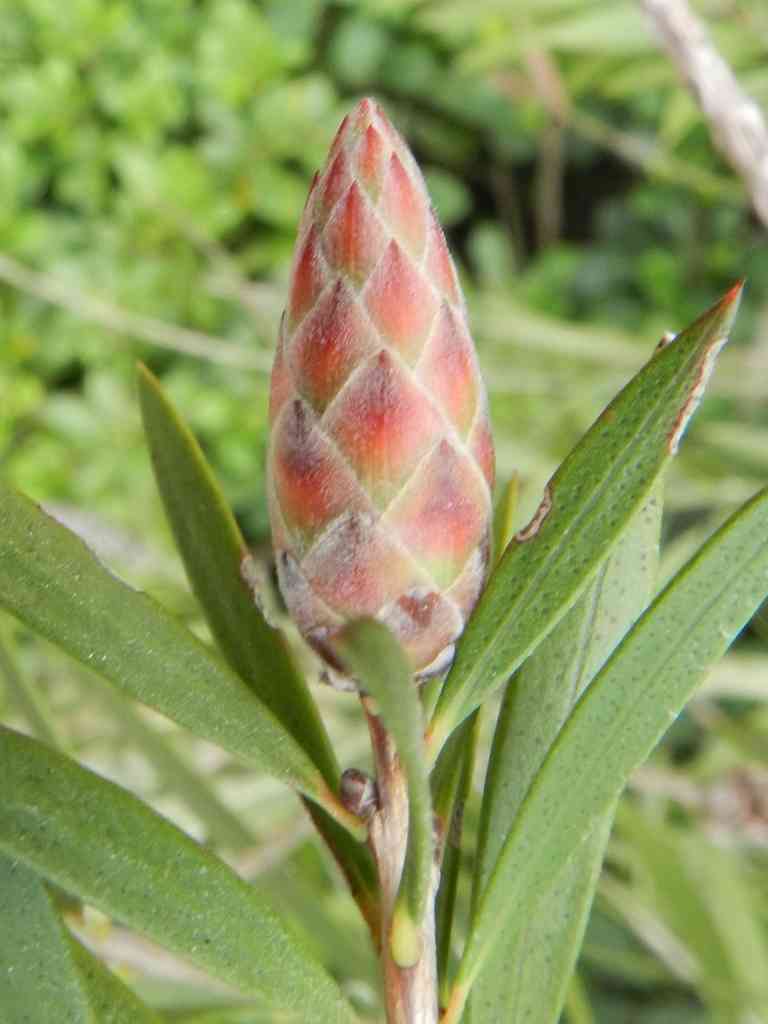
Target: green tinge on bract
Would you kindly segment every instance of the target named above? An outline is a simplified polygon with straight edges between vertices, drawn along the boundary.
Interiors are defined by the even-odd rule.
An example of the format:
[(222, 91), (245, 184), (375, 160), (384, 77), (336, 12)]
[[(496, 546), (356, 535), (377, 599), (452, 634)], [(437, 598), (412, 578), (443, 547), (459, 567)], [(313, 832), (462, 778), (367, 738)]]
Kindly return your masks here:
[(129, 793), (39, 743), (0, 726), (0, 775), (5, 783), (0, 794), (0, 850), (83, 900), (140, 932), (247, 995), (265, 998), (272, 1007), (321, 1024), (355, 1024), (355, 1017), (334, 980), (260, 894), (209, 851)]
[(646, 759), (710, 668), (719, 659), (768, 594), (768, 493), (766, 489), (741, 508), (713, 537), (663, 591), (635, 625), (588, 688), (550, 750), (525, 799), (499, 855), (473, 919), (445, 1024), (454, 1024), (502, 924), (514, 915), (524, 921), (554, 883), (563, 867), (623, 789), (632, 771)]
[(717, 354), (726, 340), (738, 306), (742, 285), (737, 285), (718, 303), (668, 345), (659, 350), (606, 409), (558, 469), (549, 484), (537, 514), (526, 529), (518, 533), (497, 565), (458, 645), (457, 654), (428, 731), (430, 755), (433, 761), (451, 731), (494, 690), (502, 685), (580, 596), (667, 464), (703, 392)]

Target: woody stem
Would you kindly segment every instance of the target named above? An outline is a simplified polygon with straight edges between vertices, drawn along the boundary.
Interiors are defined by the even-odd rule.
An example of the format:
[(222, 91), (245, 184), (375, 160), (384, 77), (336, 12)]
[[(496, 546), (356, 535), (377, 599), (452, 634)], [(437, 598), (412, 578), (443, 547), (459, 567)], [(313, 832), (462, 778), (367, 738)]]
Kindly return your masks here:
[(381, 932), (380, 953), (385, 989), (387, 1024), (437, 1024), (438, 1009), (434, 901), (438, 879), (438, 868), (434, 868), (432, 888), (421, 936), (421, 957), (413, 967), (402, 967), (393, 960), (390, 939), (393, 910), (404, 862), (408, 832), (408, 798), (406, 782), (392, 739), (379, 718), (373, 711), (367, 697), (361, 699), (367, 716), (375, 763), (378, 794), (377, 806), (369, 822), (369, 843), (378, 868), (381, 898)]

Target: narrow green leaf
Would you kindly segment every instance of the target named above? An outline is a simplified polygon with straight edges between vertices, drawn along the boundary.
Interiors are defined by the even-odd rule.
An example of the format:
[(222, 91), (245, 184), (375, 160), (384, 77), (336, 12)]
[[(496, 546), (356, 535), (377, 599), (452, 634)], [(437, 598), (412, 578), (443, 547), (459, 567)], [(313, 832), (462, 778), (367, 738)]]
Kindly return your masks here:
[(480, 715), (479, 710), (470, 715), (453, 734), (444, 748), (432, 774), (431, 780), (434, 814), (443, 834), (443, 850), (439, 885), (436, 900), (435, 919), (437, 966), (441, 1003), (448, 997), (452, 939), (462, 855), (462, 841), (465, 806), (470, 793), (475, 764), (479, 735)]
[(394, 911), (391, 938), (393, 957), (401, 966), (410, 966), (418, 960), (420, 953), (418, 937), (425, 914), (430, 888), (433, 860), (432, 817), (429, 784), (423, 744), (423, 720), (420, 700), (407, 659), (396, 640), (385, 626), (371, 619), (360, 619), (345, 626), (334, 640), (334, 646), (345, 665), (377, 703), (383, 723), (392, 736), (404, 771), (408, 790), (408, 834), (405, 861)]
[(157, 484), (191, 584), (223, 655), (322, 771), (327, 782), (334, 787), (340, 772), (327, 734), (303, 676), (296, 669), (282, 634), (268, 625), (252, 597), (244, 579), (249, 552), (233, 516), (199, 446), (154, 377), (146, 368), (140, 365), (138, 378), (141, 409)]
[[(68, 936), (73, 958), (87, 992), (93, 1015), (88, 1017), (88, 1024), (161, 1024), (161, 1018), (148, 1006), (94, 955), (72, 936)], [(60, 1016), (51, 1016), (51, 1024), (59, 1024), (64, 1019)], [(41, 1018), (39, 1024), (44, 1024)]]
[[(657, 567), (662, 505), (659, 483), (642, 509), (636, 514), (592, 584), (525, 663), (509, 685), (498, 717), (484, 791), (473, 892), (476, 904), (526, 793), (576, 700), (651, 599)], [(557, 881), (527, 921), (516, 919), (500, 930), (493, 948), (473, 987), (470, 1016), (481, 1021), (484, 1015), (475, 1012), (476, 1004), (513, 1024), (535, 1018), (541, 1024), (558, 1022), (571, 973), (575, 966), (613, 818), (611, 807), (558, 876)], [(515, 964), (515, 970), (504, 969), (504, 964)]]
[(21, 862), (0, 855), (0, 1008), (3, 1024), (60, 1024), (65, 1021), (69, 1024), (159, 1024), (159, 1018), (72, 937), (63, 924), (42, 880)]
[(32, 501), (0, 484), (0, 604), (37, 632), (141, 702), (153, 707), (198, 735), (245, 759), (249, 764), (299, 789), (352, 831), (364, 834), (359, 822), (342, 807), (317, 768), (269, 710), (225, 664), (153, 600), (122, 583), (99, 563), (79, 538), (44, 513)]
[(586, 986), (579, 976), (573, 975), (566, 1000), (566, 1024), (597, 1024), (590, 1002)]
[(742, 287), (736, 286), (715, 306), (668, 345), (660, 349), (606, 409), (552, 477), (535, 518), (510, 543), (494, 572), (458, 645), (457, 654), (427, 733), (433, 760), (449, 733), (492, 691), (502, 685), (579, 597), (674, 453), (682, 433), (701, 396), (719, 350), (725, 342), (737, 309)]
[(235, 813), (219, 798), (210, 782), (200, 771), (194, 770), (174, 748), (167, 738), (149, 725), (125, 696), (111, 687), (102, 687), (97, 697), (106, 707), (116, 722), (123, 736), (149, 760), (163, 785), (181, 798), (206, 828), (206, 842), (222, 845), (237, 850), (254, 844), (256, 838)]
[(674, 579), (630, 631), (582, 697), (549, 752), (514, 821), (477, 908), (445, 1024), (455, 1024), (471, 987), (492, 946), (499, 927), (513, 916), (524, 920), (624, 787), (630, 773), (646, 758), (714, 662), (720, 657), (768, 593), (768, 491), (761, 492), (734, 515)]
[(760, 902), (755, 900), (753, 887), (760, 883), (750, 875), (737, 850), (725, 851), (702, 841), (701, 835), (652, 821), (627, 806), (621, 809), (618, 821), (621, 836), (629, 841), (629, 857), (641, 879), (638, 894), (648, 909), (678, 938), (693, 957), (696, 987), (713, 1012), (728, 1020), (763, 1019), (768, 1012), (768, 947)]
[(363, 918), (368, 926), (374, 942), (378, 941), (380, 934), (380, 913), (378, 883), (375, 864), (367, 846), (359, 841), (362, 837), (359, 833), (355, 834), (348, 826), (343, 827), (320, 806), (305, 799), (304, 803), (316, 829), (326, 844), (344, 878)]
[(513, 473), (507, 482), (500, 490), (500, 494), (494, 508), (493, 521), (493, 547), (492, 564), (495, 565), (500, 559), (514, 535), (514, 524), (520, 497), (520, 478), (517, 473)]
[(15, 702), (24, 717), (29, 728), (35, 736), (52, 746), (59, 746), (57, 731), (46, 706), (38, 693), (25, 676), (17, 667), (11, 642), (6, 641), (5, 631), (0, 628), (0, 677), (4, 678)]
[(88, 903), (117, 918), (248, 995), (264, 997), (274, 1007), (294, 1012), (299, 1019), (333, 1024), (352, 1023), (355, 1018), (332, 979), (250, 885), (239, 878), (226, 865), (132, 795), (37, 742), (5, 728), (0, 728), (0, 776), (5, 781), (0, 798), (0, 848)]
[[(282, 633), (270, 627), (255, 602), (244, 579), (250, 553), (211, 469), (197, 442), (153, 375), (141, 365), (138, 380), (142, 414), (158, 488), (191, 584), (218, 645), (231, 666), (253, 690), (319, 768), (327, 784), (335, 790), (340, 771), (326, 731), (303, 675), (298, 671)], [(321, 810), (307, 806), (312, 819), (337, 860), (366, 919), (370, 922), (376, 917), (375, 870), (370, 853)]]

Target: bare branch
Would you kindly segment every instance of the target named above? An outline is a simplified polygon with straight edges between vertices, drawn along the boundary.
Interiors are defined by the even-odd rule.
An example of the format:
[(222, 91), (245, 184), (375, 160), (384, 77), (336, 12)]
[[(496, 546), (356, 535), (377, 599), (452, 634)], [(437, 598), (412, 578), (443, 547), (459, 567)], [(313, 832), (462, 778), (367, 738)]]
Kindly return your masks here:
[(671, 59), (686, 82), (710, 126), (714, 140), (725, 158), (742, 178), (756, 212), (763, 224), (768, 227), (768, 127), (759, 106), (742, 89), (732, 70), (715, 47), (706, 28), (690, 8), (687, 0), (640, 0), (641, 5), (651, 19)]
[(130, 312), (111, 303), (83, 292), (53, 275), (32, 270), (6, 254), (0, 253), (0, 280), (24, 293), (65, 310), (77, 317), (114, 332), (131, 336), (153, 345), (220, 363), (270, 373), (272, 354), (252, 350), (219, 337)]

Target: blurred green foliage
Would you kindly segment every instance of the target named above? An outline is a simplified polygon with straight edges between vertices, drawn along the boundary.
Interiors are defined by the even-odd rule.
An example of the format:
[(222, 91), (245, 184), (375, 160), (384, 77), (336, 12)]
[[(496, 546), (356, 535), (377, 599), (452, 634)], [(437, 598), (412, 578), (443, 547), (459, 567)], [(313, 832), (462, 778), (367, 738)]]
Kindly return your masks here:
[[(193, 624), (197, 615), (173, 561), (140, 430), (134, 386), (134, 362), (141, 357), (159, 376), (201, 440), (250, 539), (257, 546), (267, 537), (263, 481), (267, 376), (296, 227), (310, 179), (347, 107), (362, 93), (375, 93), (412, 144), (459, 262), (490, 388), (502, 476), (518, 467), (525, 483), (521, 520), (537, 502), (541, 484), (602, 406), (643, 361), (664, 329), (680, 329), (740, 276), (750, 279), (736, 337), (669, 481), (669, 564), (679, 561), (708, 528), (768, 477), (768, 246), (738, 181), (714, 150), (710, 133), (632, 0), (338, 0), (0, 0), (0, 465), (17, 486), (58, 509), (128, 580), (150, 587)], [(736, 968), (712, 975), (705, 954), (716, 938), (730, 963), (763, 957), (768, 906), (765, 685), (758, 622), (629, 797), (635, 816), (622, 817), (585, 951), (582, 990), (573, 989), (571, 1024), (768, 1021), (742, 998), (747, 981)], [(256, 845), (238, 855), (304, 923), (362, 1009), (376, 1006), (374, 967), (336, 878), (306, 839), (297, 804), (174, 734), (173, 750), (253, 826)], [(152, 747), (81, 677), (18, 634), (7, 631), (20, 672), (1, 671), (10, 712), (35, 725), (20, 676), (48, 701), (71, 749), (121, 779), (215, 843), (217, 836), (174, 799), (173, 766), (154, 775)], [(745, 87), (768, 111), (768, 14), (762, 0), (708, 0), (700, 9)], [(728, 880), (733, 918), (706, 903), (683, 918), (665, 880), (676, 873)], [(345, 763), (354, 763), (362, 748), (357, 716), (345, 700), (323, 695)], [(135, 969), (133, 980), (161, 1005), (180, 1005), (184, 984)], [(212, 1013), (199, 1021), (260, 1020)], [(214, 1005), (206, 991), (189, 1006)]]

